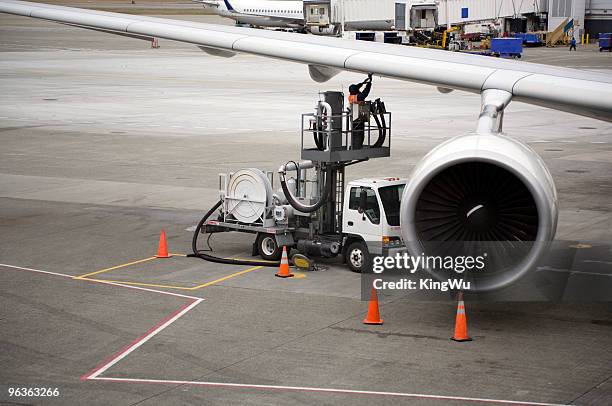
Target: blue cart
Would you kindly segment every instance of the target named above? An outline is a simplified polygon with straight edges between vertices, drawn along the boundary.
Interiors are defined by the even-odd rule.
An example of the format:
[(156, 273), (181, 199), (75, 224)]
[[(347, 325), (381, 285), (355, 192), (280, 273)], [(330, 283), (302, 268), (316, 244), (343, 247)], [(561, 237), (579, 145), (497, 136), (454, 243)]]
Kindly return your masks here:
[(493, 38), (491, 41), (491, 54), (495, 56), (506, 58), (521, 58), (523, 49), (522, 42), (523, 42), (521, 38)]
[(612, 52), (612, 46), (611, 42), (612, 38), (612, 33), (600, 33), (599, 36), (599, 43), (600, 53), (604, 50), (609, 50), (607, 51)]
[(515, 35), (514, 33), (514, 38), (520, 38), (524, 46), (541, 46), (542, 44), (541, 38), (540, 34), (534, 33), (516, 33)]

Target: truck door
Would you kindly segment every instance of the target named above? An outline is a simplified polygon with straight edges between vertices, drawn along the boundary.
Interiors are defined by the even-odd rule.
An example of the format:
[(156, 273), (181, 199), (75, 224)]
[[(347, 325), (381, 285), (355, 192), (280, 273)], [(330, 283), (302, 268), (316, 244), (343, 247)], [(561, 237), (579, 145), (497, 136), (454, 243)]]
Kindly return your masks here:
[[(351, 187), (349, 195), (349, 201), (348, 208), (344, 216), (344, 224), (343, 231), (346, 233), (362, 236), (366, 242), (371, 241), (377, 242), (381, 240), (381, 212), (376, 193), (372, 188), (366, 187)], [(365, 207), (360, 207), (361, 193), (363, 190), (366, 194)]]

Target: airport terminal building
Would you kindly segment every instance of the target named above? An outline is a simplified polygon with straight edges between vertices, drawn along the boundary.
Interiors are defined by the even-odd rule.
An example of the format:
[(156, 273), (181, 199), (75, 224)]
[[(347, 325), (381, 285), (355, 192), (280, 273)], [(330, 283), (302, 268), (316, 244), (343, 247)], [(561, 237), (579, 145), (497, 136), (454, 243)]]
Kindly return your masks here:
[(502, 0), (444, 0), (439, 3), (438, 18), (440, 24), (456, 24), (505, 19), (505, 31), (535, 31), (540, 30), (553, 31), (566, 20), (574, 20), (575, 34), (577, 38), (583, 34), (589, 33), (592, 38), (596, 38), (597, 34), (603, 32), (612, 32), (612, 0), (538, 0), (524, 1)]

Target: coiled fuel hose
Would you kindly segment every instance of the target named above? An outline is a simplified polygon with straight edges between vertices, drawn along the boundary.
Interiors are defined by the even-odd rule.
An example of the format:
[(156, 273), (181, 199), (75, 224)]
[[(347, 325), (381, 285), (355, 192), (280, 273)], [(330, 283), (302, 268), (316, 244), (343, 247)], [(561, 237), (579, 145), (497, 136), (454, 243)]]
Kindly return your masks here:
[(198, 238), (201, 230), (204, 224), (208, 219), (222, 204), (222, 200), (219, 200), (204, 216), (197, 225), (192, 240), (192, 254), (187, 255), (187, 257), (197, 257), (210, 262), (233, 265), (254, 266), (261, 266), (276, 267), (280, 266), (280, 261), (249, 260), (216, 257), (202, 252), (197, 247)]
[[(285, 165), (279, 172), (280, 183), (285, 197), (291, 206), (298, 211), (304, 213), (310, 213), (314, 212), (323, 206), (327, 202), (332, 191), (332, 186), (331, 177), (332, 173), (331, 168), (328, 168), (326, 172), (326, 177), (325, 190), (318, 202), (313, 205), (306, 205), (297, 201), (287, 186), (285, 177), (286, 175)], [(299, 165), (293, 161), (289, 161), (294, 163), (296, 171), (299, 175)]]

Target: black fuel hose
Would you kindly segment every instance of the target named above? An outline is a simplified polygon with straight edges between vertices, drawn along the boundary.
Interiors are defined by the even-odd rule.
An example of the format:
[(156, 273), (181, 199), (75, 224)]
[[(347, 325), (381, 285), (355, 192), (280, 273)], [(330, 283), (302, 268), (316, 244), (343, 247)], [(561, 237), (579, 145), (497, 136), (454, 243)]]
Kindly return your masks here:
[(208, 219), (222, 204), (222, 200), (219, 200), (204, 216), (197, 225), (192, 240), (192, 254), (187, 255), (187, 257), (197, 257), (210, 262), (233, 265), (254, 266), (272, 266), (276, 267), (280, 265), (280, 261), (269, 261), (245, 260), (226, 258), (222, 258), (203, 253), (197, 248), (197, 243), (199, 235), (203, 225)]
[[(326, 175), (326, 182), (324, 195), (320, 198), (318, 202), (313, 205), (305, 205), (297, 201), (292, 194), (288, 188), (286, 182), (284, 173), (280, 173), (280, 181), (283, 192), (287, 200), (292, 207), (300, 212), (305, 213), (311, 213), (316, 211), (326, 203), (332, 191), (332, 183), (330, 179), (331, 175), (331, 169), (328, 169)], [(299, 173), (299, 166), (295, 168)]]
[[(373, 116), (379, 130), (379, 137), (372, 147), (377, 148), (382, 147), (385, 141), (386, 137), (386, 121), (384, 116), (385, 112), (384, 104), (378, 98), (376, 101), (376, 107), (375, 112)], [(378, 114), (380, 114), (380, 119), (378, 118)]]
[(314, 140), (316, 146), (319, 151), (325, 151), (324, 137), (325, 139), (322, 125), (319, 125), (318, 121), (313, 124), (315, 128), (313, 132)]
[(385, 128), (381, 125), (381, 121), (376, 113), (372, 115), (376, 123), (378, 129), (379, 135), (377, 141), (373, 144), (372, 145), (373, 148), (378, 148), (382, 146), (386, 138), (386, 133)]

